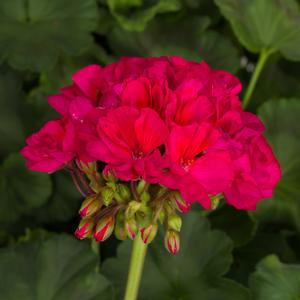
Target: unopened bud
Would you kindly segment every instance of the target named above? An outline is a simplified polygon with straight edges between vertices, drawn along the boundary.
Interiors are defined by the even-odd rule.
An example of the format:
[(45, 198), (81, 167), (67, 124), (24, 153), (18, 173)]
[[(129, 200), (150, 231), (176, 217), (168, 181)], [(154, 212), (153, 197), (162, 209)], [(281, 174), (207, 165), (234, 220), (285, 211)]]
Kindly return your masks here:
[(94, 234), (94, 239), (99, 242), (103, 242), (104, 241), (112, 234), (114, 227), (114, 218), (111, 216), (105, 216), (99, 220), (96, 226)]
[(98, 211), (99, 211), (102, 205), (102, 204), (98, 196), (97, 195), (93, 195), (88, 197), (83, 201), (83, 202), (79, 211), (79, 213), (82, 218), (87, 217), (89, 217), (93, 215)]
[(127, 200), (131, 197), (131, 193), (129, 188), (127, 186), (123, 184), (119, 184), (117, 187), (117, 192), (121, 199), (123, 200)]
[(213, 210), (217, 208), (219, 205), (221, 196), (220, 195), (216, 195), (216, 196), (211, 197), (211, 207)]
[(121, 240), (125, 240), (127, 236), (127, 233), (125, 229), (125, 215), (124, 210), (119, 210), (119, 211), (116, 218), (115, 230), (114, 232), (117, 239)]
[(178, 215), (174, 214), (168, 216), (168, 229), (174, 230), (175, 231), (180, 232), (182, 224), (182, 220)]
[(151, 224), (153, 216), (153, 212), (151, 208), (142, 204), (140, 208), (136, 214), (136, 220), (138, 224), (138, 227), (141, 228), (145, 227)]
[(151, 198), (150, 194), (146, 191), (145, 191), (141, 193), (140, 198), (143, 203), (145, 203), (149, 202), (150, 198)]
[(88, 238), (92, 236), (92, 232), (94, 227), (94, 221), (88, 218), (82, 218), (80, 222), (78, 227), (75, 232), (75, 236), (79, 239), (84, 239)]
[(97, 163), (96, 161), (88, 163), (86, 163), (80, 160), (77, 160), (76, 162), (79, 169), (83, 172), (87, 174), (91, 174), (92, 173), (97, 172)]
[(116, 182), (117, 180), (117, 179), (110, 170), (107, 170), (105, 169), (102, 174), (103, 178), (107, 181), (110, 182)]
[(114, 197), (115, 192), (114, 191), (112, 188), (105, 186), (107, 187), (102, 188), (101, 190), (101, 194), (103, 202), (105, 206), (109, 206), (112, 202)]
[(147, 184), (144, 180), (140, 180), (137, 185), (137, 188), (136, 189), (138, 194), (142, 194), (142, 193), (145, 189), (147, 185)]
[(158, 225), (156, 224), (150, 224), (149, 226), (145, 227), (140, 230), (141, 234), (141, 237), (144, 243), (147, 244), (151, 243), (155, 237), (157, 233), (158, 227)]
[(125, 228), (128, 236), (130, 239), (134, 239), (137, 233), (138, 229), (136, 221), (134, 218), (132, 218), (127, 220), (126, 220), (125, 224)]
[(168, 230), (165, 237), (165, 246), (168, 251), (169, 252), (174, 255), (179, 251), (180, 247), (180, 239), (178, 233), (174, 231), (170, 230)]
[(176, 191), (177, 192), (172, 192), (170, 195), (170, 199), (177, 210), (184, 213), (188, 211), (190, 207), (190, 204), (185, 201), (182, 197), (180, 193)]
[(137, 211), (141, 208), (141, 202), (135, 201), (130, 201), (126, 209), (126, 212), (125, 213), (127, 218), (132, 218)]

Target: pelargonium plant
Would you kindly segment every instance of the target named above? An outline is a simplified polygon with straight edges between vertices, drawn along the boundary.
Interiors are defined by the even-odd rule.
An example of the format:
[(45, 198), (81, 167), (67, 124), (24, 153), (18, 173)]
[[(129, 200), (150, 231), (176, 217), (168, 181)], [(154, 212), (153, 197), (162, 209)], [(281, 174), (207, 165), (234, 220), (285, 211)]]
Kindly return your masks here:
[(62, 88), (59, 94), (49, 97), (49, 104), (61, 115), (60, 119), (50, 121), (27, 139), (27, 146), (20, 151), (26, 159), (28, 168), (32, 170), (51, 173), (63, 168), (69, 171), (78, 189), (85, 198), (79, 212), (81, 220), (75, 234), (80, 239), (90, 238), (102, 243), (113, 234), (120, 240), (131, 238), (134, 242), (125, 298), (129, 300), (136, 299), (147, 246), (155, 237), (160, 225), (165, 231), (165, 247), (174, 256), (180, 249), (180, 231), (182, 223), (179, 213), (188, 213), (192, 203), (198, 202), (204, 210), (214, 209), (222, 200), (239, 210), (254, 210), (258, 201), (271, 197), (281, 174), (279, 165), (268, 143), (263, 135), (264, 126), (257, 116), (243, 110), (238, 94), (241, 90), (241, 82), (228, 72), (212, 69), (204, 62), (199, 63), (187, 61), (179, 57), (161, 57), (157, 58), (124, 58), (105, 67), (90, 65), (73, 74), (73, 85)]

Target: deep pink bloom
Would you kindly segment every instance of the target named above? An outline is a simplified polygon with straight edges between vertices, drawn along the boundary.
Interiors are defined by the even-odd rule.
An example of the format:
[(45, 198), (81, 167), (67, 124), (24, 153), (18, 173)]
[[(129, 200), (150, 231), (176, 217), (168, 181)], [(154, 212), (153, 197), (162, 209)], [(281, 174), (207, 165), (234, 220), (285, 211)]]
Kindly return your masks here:
[(266, 141), (264, 137), (261, 136), (253, 140), (250, 145), (247, 153), (243, 153), (240, 157), (234, 159), (234, 165), (235, 175), (233, 183), (229, 189), (225, 190), (224, 194), (227, 202), (239, 209), (252, 210), (256, 208), (256, 203), (260, 200), (272, 197), (273, 191), (279, 180), (281, 175), (281, 172), (279, 164), (274, 155), (271, 148)]
[(28, 139), (28, 146), (21, 151), (31, 169), (49, 172), (56, 170), (73, 158), (86, 162), (101, 161), (104, 165), (104, 171), (109, 170), (120, 179), (128, 181), (142, 178), (151, 183), (159, 183), (171, 189), (180, 191), (183, 201), (186, 205), (185, 212), (193, 201), (197, 201), (205, 208), (211, 208), (210, 197), (223, 192), (228, 203), (240, 209), (254, 209), (257, 201), (271, 196), (280, 176), (280, 168), (268, 144), (263, 137), (264, 127), (258, 117), (251, 113), (243, 111), (238, 94), (241, 90), (241, 83), (236, 77), (226, 71), (214, 70), (204, 62), (191, 62), (179, 57), (163, 57), (157, 58), (125, 57), (116, 62), (106, 66), (90, 65), (73, 74), (71, 85), (61, 89), (60, 93), (49, 97), (49, 103), (62, 117), (63, 121), (52, 121), (39, 132)]
[(75, 133), (73, 123), (59, 120), (54, 120), (47, 123), (36, 133), (35, 133), (26, 139), (27, 145), (21, 150), (21, 154), (27, 159), (27, 167), (31, 170), (43, 172), (53, 172), (62, 167), (67, 163), (74, 158), (74, 145)]
[(122, 179), (127, 180), (142, 178), (150, 182), (155, 182), (160, 174), (162, 165), (162, 158), (160, 153), (158, 147), (164, 144), (167, 136), (167, 128), (156, 112), (148, 108), (141, 109), (140, 111), (132, 107), (124, 106), (107, 112), (106, 116), (100, 118), (97, 127), (98, 140), (90, 142), (88, 145), (89, 154), (95, 159), (103, 161), (107, 163), (109, 168), (113, 169), (117, 176)]
[(204, 208), (210, 208), (211, 204), (208, 195), (215, 195), (221, 192), (225, 189), (229, 187), (233, 179), (233, 174), (231, 166), (231, 160), (227, 151), (218, 146), (218, 142), (221, 138), (218, 130), (208, 123), (201, 123), (200, 125), (196, 124), (182, 127), (183, 126), (174, 125), (169, 136), (166, 153), (167, 159), (169, 163), (169, 167), (162, 177), (161, 183), (171, 188), (180, 190), (185, 200), (190, 202), (198, 201)]

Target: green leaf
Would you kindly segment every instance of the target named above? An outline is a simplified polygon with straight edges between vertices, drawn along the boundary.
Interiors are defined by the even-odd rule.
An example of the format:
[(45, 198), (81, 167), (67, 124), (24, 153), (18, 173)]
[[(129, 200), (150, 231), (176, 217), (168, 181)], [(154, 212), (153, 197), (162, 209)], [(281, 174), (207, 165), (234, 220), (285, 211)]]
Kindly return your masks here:
[(220, 9), (222, 14), (228, 19), (236, 35), (241, 43), (251, 52), (259, 52), (263, 49), (267, 49), (271, 51), (279, 51), (285, 58), (292, 60), (300, 60), (300, 50), (299, 46), (300, 40), (300, 13), (298, 3), (294, 0), (277, 1), (271, 0), (214, 0)]
[(212, 225), (212, 229), (218, 229), (223, 231), (233, 240), (236, 247), (241, 246), (249, 242), (254, 235), (257, 228), (257, 224), (253, 218), (246, 212), (248, 211), (237, 210), (225, 204), (223, 207), (214, 211), (210, 213), (208, 217)]
[(18, 69), (29, 69), (35, 71), (40, 71), (46, 69), (51, 69), (61, 54), (65, 53), (69, 55), (77, 55), (92, 44), (92, 38), (89, 33), (97, 26), (97, 7), (94, 0), (64, 0), (66, 1), (54, 0), (50, 1), (44, 0), (10, 0), (0, 2), (0, 60), (6, 61), (12, 66)]
[(112, 14), (123, 28), (127, 30), (135, 30), (140, 31), (144, 30), (146, 24), (158, 14), (161, 13), (172, 12), (177, 11), (181, 8), (181, 4), (179, 0), (156, 0), (152, 1), (144, 0), (108, 0), (107, 3)]
[(77, 216), (78, 211), (80, 207), (80, 204), (83, 200), (81, 195), (76, 189), (74, 184), (71, 179), (70, 175), (60, 171), (52, 176), (54, 184), (53, 193), (52, 195), (46, 203), (35, 211), (35, 217), (37, 221), (50, 223), (55, 222), (61, 222), (70, 220), (72, 217)]
[(68, 300), (93, 300), (100, 299), (102, 300), (113, 299), (112, 295), (111, 286), (103, 276), (97, 272), (98, 257), (92, 252), (88, 244), (80, 241), (76, 241), (75, 238), (65, 235), (59, 235), (49, 238), (45, 238), (35, 239), (31, 242), (23, 243), (10, 247), (4, 248), (0, 250), (0, 273), (6, 275), (1, 277), (0, 287), (1, 299), (10, 300)]
[(282, 99), (266, 102), (259, 110), (259, 115), (263, 121), (267, 128), (266, 135), (272, 146), (276, 156), (281, 165), (282, 171), (282, 177), (275, 191), (273, 199), (259, 202), (257, 211), (253, 213), (260, 221), (264, 222), (268, 221), (285, 222), (292, 224), (300, 231), (300, 190), (299, 186), (300, 178), (300, 128), (298, 124), (300, 112), (300, 99)]
[(28, 171), (24, 164), (23, 158), (18, 154), (12, 154), (6, 158), (0, 168), (0, 193), (1, 197), (0, 202), (0, 222), (14, 222), (20, 215), (32, 212), (35, 208), (39, 207), (45, 203), (51, 194), (52, 187), (49, 175), (35, 172)]
[(248, 284), (248, 280), (251, 273), (254, 272), (256, 264), (262, 259), (268, 255), (275, 254), (279, 256), (281, 260), (287, 263), (293, 263), (298, 261), (296, 253), (289, 243), (289, 241), (294, 235), (290, 232), (284, 231), (282, 230), (278, 232), (267, 232), (266, 228), (260, 228), (256, 234), (250, 242), (239, 248), (235, 248), (234, 253), (234, 261), (228, 274), (229, 277), (234, 279), (243, 284)]
[(16, 151), (19, 150), (23, 143), (25, 138), (22, 122), (20, 118), (20, 110), (22, 98), (21, 86), (21, 82), (20, 78), (17, 74), (6, 68), (6, 70), (3, 66), (0, 70), (0, 104), (1, 108), (0, 113), (0, 156), (5, 155), (12, 151)]
[[(197, 61), (204, 59), (213, 67), (228, 70), (232, 72), (236, 72), (239, 66), (239, 61), (238, 52), (229, 39), (214, 31), (205, 31), (209, 25), (210, 21), (207, 17), (192, 16), (186, 17), (180, 18), (156, 18), (146, 27), (145, 31), (141, 33), (137, 32), (129, 32), (116, 26), (108, 36), (108, 39), (111, 47), (117, 55), (160, 56), (170, 56), (174, 55), (181, 56), (187, 59)], [(218, 47), (221, 43), (222, 47)]]
[[(219, 231), (212, 231), (207, 220), (199, 214), (190, 212), (183, 218), (183, 229), (181, 233), (181, 248), (179, 252), (176, 256), (171, 256), (164, 248), (161, 236), (155, 238), (155, 242), (150, 244), (147, 255), (141, 285), (139, 299), (144, 300), (156, 299), (169, 300), (183, 299), (188, 300), (194, 300), (203, 299), (207, 300), (218, 299), (226, 300), (227, 299), (249, 299), (249, 297), (247, 289), (233, 281), (222, 276), (227, 272), (232, 261), (231, 252), (233, 245), (230, 239), (223, 233)], [(119, 298), (123, 294), (127, 269), (129, 265), (131, 242), (127, 241), (121, 244), (118, 250), (117, 258), (111, 258), (105, 261), (103, 265), (102, 270), (107, 276), (113, 280), (118, 288)]]
[[(292, 97), (296, 95), (300, 95), (300, 74), (298, 71), (300, 68), (300, 63), (291, 62), (284, 59), (278, 54), (271, 57), (266, 64), (263, 70), (259, 79), (252, 98), (250, 103), (251, 109), (256, 110), (258, 106), (264, 102), (269, 99), (278, 99), (284, 97)], [(292, 72), (294, 67), (298, 72)]]
[(283, 264), (279, 261), (278, 257), (274, 255), (270, 255), (264, 259), (258, 264), (257, 269), (250, 279), (250, 286), (253, 293), (253, 299), (258, 300), (266, 300), (264, 299), (273, 300), (281, 299), (288, 300), (300, 300), (300, 265), (293, 265)]

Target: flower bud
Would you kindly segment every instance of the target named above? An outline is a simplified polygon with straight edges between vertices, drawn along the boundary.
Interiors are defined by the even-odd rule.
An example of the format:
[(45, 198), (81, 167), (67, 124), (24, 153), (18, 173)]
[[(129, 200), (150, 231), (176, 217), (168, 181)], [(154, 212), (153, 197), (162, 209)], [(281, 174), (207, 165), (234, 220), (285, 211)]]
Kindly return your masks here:
[(129, 218), (131, 219), (126, 220), (125, 224), (125, 228), (128, 236), (130, 239), (134, 239), (137, 233), (138, 229), (136, 221), (134, 218)]
[(179, 216), (175, 214), (172, 214), (168, 216), (168, 229), (174, 230), (175, 231), (180, 232), (182, 224), (182, 220)]
[(121, 240), (125, 240), (127, 236), (127, 233), (125, 229), (125, 215), (124, 210), (119, 210), (119, 211), (116, 218), (115, 230), (114, 232), (117, 239)]
[(180, 193), (176, 191), (175, 191), (170, 194), (170, 199), (177, 210), (184, 213), (188, 211), (190, 207), (190, 204), (185, 201), (182, 197)]
[(140, 180), (137, 185), (137, 188), (136, 189), (138, 194), (142, 194), (142, 192), (146, 189), (147, 185), (147, 184), (144, 180)]
[(219, 195), (221, 194), (211, 197), (211, 207), (213, 210), (217, 208), (219, 205), (221, 196)]
[(125, 185), (123, 184), (119, 184), (117, 187), (117, 193), (120, 197), (123, 200), (127, 200), (131, 197), (131, 193), (129, 188)]
[(126, 212), (125, 213), (127, 218), (132, 218), (136, 212), (140, 209), (141, 205), (141, 202), (135, 201), (130, 201), (126, 209)]
[(145, 227), (140, 230), (141, 234), (141, 237), (144, 243), (147, 244), (151, 243), (155, 237), (157, 233), (158, 227), (158, 225), (156, 224), (150, 224), (149, 226)]
[(168, 251), (169, 252), (174, 255), (179, 251), (180, 247), (180, 239), (178, 233), (172, 230), (168, 230), (166, 233), (165, 238), (165, 246)]
[(101, 197), (102, 195), (103, 202), (105, 206), (109, 206), (112, 202), (114, 197), (115, 192), (114, 191), (111, 187), (109, 187), (105, 186), (107, 187), (102, 188), (101, 193)]
[(139, 228), (142, 228), (147, 226), (151, 224), (153, 216), (153, 212), (151, 208), (142, 204), (140, 208), (136, 213), (135, 217)]
[(94, 224), (93, 220), (92, 220), (88, 218), (82, 218), (80, 222), (78, 227), (75, 232), (75, 236), (79, 239), (84, 239), (88, 238), (92, 236), (92, 232), (95, 224)]
[(114, 227), (114, 218), (111, 216), (105, 216), (99, 220), (95, 228), (94, 235), (94, 239), (99, 242), (103, 242), (104, 241), (112, 234)]
[(117, 180), (117, 179), (110, 170), (105, 169), (102, 174), (103, 177), (106, 181), (111, 182), (116, 182)]
[(141, 201), (146, 204), (148, 201), (149, 203), (150, 198), (151, 198), (150, 194), (146, 191), (143, 191), (140, 196)]
[(99, 211), (102, 205), (102, 204), (98, 196), (99, 195), (94, 195), (87, 197), (83, 202), (79, 211), (81, 218), (93, 216), (97, 211)]

